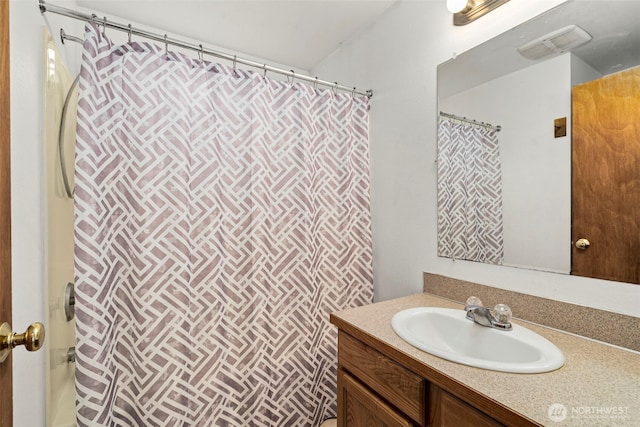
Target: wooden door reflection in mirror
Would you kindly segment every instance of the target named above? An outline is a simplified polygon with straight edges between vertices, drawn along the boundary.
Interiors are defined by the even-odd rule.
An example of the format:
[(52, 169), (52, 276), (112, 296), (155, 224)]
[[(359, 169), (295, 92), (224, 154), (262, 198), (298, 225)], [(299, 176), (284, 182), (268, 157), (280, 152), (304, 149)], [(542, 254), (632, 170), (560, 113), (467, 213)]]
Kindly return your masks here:
[(640, 284), (640, 177), (637, 170), (640, 164), (640, 66), (632, 69), (600, 78), (573, 88), (572, 97), (573, 130), (572, 153), (572, 239), (574, 243), (585, 237), (591, 244), (582, 250), (573, 244), (571, 274)]

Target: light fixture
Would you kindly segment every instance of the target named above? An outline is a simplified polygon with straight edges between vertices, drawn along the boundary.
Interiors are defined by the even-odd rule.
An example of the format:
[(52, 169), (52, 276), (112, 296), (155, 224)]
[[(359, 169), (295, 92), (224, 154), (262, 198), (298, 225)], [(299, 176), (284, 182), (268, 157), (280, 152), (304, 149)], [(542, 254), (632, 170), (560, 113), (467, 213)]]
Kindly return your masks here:
[(505, 3), (510, 0), (447, 0), (447, 7), (450, 12), (454, 14), (453, 19), (454, 25), (459, 26), (465, 25), (477, 19)]
[(468, 0), (447, 0), (446, 5), (447, 3), (447, 9), (452, 13), (458, 13), (464, 10), (468, 5)]

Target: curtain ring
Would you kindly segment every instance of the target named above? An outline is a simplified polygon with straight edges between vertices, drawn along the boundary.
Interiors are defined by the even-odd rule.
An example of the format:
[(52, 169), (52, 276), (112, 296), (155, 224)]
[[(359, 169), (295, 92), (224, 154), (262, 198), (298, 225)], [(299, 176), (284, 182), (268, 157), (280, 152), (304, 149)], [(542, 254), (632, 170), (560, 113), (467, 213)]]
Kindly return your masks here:
[(233, 60), (233, 68), (234, 72), (236, 71), (237, 61), (237, 57), (238, 56), (234, 55)]
[(314, 90), (317, 90), (318, 82), (318, 78), (316, 75), (314, 85)]
[(132, 25), (130, 24), (128, 24), (128, 43), (131, 43), (132, 37)]
[(338, 94), (338, 82), (334, 82), (334, 86), (332, 88), (333, 94), (336, 95)]
[(353, 87), (352, 94), (352, 98), (355, 98), (356, 87)]
[(266, 64), (263, 64), (263, 78), (266, 78), (267, 71), (267, 67)]
[(295, 71), (292, 69), (290, 70), (291, 74), (291, 80), (290, 84), (293, 86), (294, 81), (295, 77)]
[(102, 33), (105, 38), (107, 37), (106, 32), (106, 28), (107, 20), (106, 16), (104, 17), (103, 18), (103, 31)]
[(94, 23), (95, 23), (95, 18), (97, 18), (97, 16), (94, 12), (92, 15), (91, 13), (91, 22)]
[(203, 59), (204, 56), (203, 45), (201, 44), (199, 45), (200, 49), (199, 54), (198, 52), (200, 62), (204, 62)]
[(168, 49), (168, 37), (166, 33), (164, 36), (165, 49), (165, 53), (168, 57), (169, 52)]

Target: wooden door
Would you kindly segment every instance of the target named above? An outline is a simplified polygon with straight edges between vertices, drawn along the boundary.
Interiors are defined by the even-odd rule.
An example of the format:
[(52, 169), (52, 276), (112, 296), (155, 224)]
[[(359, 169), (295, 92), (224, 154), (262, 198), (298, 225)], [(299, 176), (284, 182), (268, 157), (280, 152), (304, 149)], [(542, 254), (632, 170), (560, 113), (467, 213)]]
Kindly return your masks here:
[[(625, 71), (574, 87), (572, 93), (572, 115), (573, 119), (572, 160), (572, 274), (631, 283), (640, 283), (640, 67)], [(590, 246), (582, 251), (574, 243), (584, 238), (590, 242)]]
[[(9, 64), (10, 60), (9, 51), (9, 0), (0, 0), (0, 323), (12, 321), (11, 303), (11, 266), (10, 183), (10, 93)], [(13, 418), (12, 397), (12, 360), (11, 355), (0, 365), (0, 427), (11, 427)]]

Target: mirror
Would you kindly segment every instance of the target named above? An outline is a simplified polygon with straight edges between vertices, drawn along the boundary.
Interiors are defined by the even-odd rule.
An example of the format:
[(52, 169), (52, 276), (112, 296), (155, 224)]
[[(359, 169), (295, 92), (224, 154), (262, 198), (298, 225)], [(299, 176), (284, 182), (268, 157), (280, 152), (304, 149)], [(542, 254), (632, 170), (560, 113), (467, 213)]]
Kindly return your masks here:
[[(608, 1), (573, 0), (562, 4), (438, 66), (438, 103), (439, 111), (501, 127), (498, 135), (502, 176), (503, 265), (570, 274), (572, 250), (571, 233), (571, 92), (573, 86), (640, 65), (640, 2), (623, 0)], [(592, 39), (568, 51), (553, 52), (548, 56), (535, 60), (529, 59), (518, 53), (518, 47), (572, 24), (584, 30)], [(566, 135), (556, 129), (556, 119), (566, 118)], [(579, 37), (574, 31), (565, 36), (565, 40)]]

